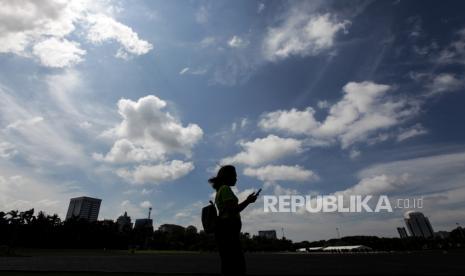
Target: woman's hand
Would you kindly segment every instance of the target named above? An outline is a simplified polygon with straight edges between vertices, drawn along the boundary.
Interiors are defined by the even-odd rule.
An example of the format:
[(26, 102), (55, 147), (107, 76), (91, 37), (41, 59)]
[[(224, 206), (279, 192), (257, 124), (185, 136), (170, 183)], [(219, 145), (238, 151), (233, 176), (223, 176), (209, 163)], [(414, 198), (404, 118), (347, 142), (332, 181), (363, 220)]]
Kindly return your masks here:
[(258, 196), (254, 193), (256, 192), (251, 193), (247, 198), (246, 201), (249, 203), (254, 203), (256, 201), (257, 197)]

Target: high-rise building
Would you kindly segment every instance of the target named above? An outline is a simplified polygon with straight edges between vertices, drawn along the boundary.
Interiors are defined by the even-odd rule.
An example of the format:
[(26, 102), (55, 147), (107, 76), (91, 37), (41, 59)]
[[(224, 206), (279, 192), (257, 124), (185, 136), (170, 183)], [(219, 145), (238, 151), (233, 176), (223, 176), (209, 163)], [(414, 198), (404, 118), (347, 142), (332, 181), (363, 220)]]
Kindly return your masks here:
[(153, 233), (153, 221), (154, 220), (145, 218), (143, 219), (136, 219), (135, 221), (134, 230), (151, 230)]
[(182, 234), (185, 232), (185, 228), (183, 226), (172, 224), (164, 224), (159, 226), (158, 231), (163, 232), (170, 234)]
[(133, 224), (131, 221), (131, 217), (127, 215), (127, 212), (125, 212), (124, 215), (118, 217), (118, 218), (116, 221), (116, 223), (118, 227), (118, 231), (121, 232), (126, 232), (131, 230), (133, 226)]
[(260, 230), (262, 231), (258, 231), (259, 238), (260, 237), (261, 237), (269, 239), (275, 239), (277, 238), (276, 231), (274, 230)]
[(405, 228), (406, 227), (397, 227), (397, 230), (401, 239), (407, 238), (408, 236), (407, 232)]
[(416, 237), (421, 237), (426, 238), (433, 237), (434, 233), (433, 229), (428, 218), (423, 215), (423, 213), (415, 211), (409, 211), (404, 214), (404, 219), (408, 229), (411, 236)]
[(78, 197), (76, 198), (72, 198), (70, 201), (69, 207), (67, 212), (66, 219), (67, 220), (73, 217), (80, 219), (84, 219), (90, 222), (98, 221), (97, 220), (102, 199), (87, 197)]
[(140, 219), (136, 219), (135, 221), (134, 230), (139, 231), (144, 231), (148, 232), (153, 233), (153, 220), (151, 219), (151, 215), (152, 207), (149, 207), (148, 217), (146, 218)]

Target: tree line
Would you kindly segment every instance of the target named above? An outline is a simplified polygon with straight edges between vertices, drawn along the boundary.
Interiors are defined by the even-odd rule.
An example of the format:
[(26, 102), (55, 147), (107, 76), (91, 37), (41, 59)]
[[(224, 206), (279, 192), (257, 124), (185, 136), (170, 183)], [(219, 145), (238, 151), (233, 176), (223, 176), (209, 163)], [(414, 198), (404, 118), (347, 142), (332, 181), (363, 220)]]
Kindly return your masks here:
[[(120, 228), (116, 222), (109, 220), (91, 222), (81, 219), (73, 218), (63, 221), (57, 214), (49, 215), (42, 211), (34, 215), (34, 209), (23, 211), (14, 210), (7, 212), (0, 212), (0, 248), (8, 254), (13, 253), (15, 248), (41, 248), (110, 249), (131, 249), (178, 250), (216, 251), (215, 237), (198, 230), (193, 226), (186, 227), (171, 225), (170, 231), (159, 229), (154, 231), (153, 228), (134, 229), (130, 227)], [(295, 242), (285, 238), (271, 239), (257, 236), (246, 233), (241, 233), (241, 240), (245, 251), (295, 251), (300, 248), (320, 247), (346, 245), (364, 245), (379, 251), (391, 251), (437, 249), (446, 249), (463, 247), (465, 243), (464, 232), (462, 228), (458, 228), (450, 232), (449, 237), (424, 239), (411, 237), (406, 239), (369, 236), (356, 236), (310, 242), (309, 241)]]

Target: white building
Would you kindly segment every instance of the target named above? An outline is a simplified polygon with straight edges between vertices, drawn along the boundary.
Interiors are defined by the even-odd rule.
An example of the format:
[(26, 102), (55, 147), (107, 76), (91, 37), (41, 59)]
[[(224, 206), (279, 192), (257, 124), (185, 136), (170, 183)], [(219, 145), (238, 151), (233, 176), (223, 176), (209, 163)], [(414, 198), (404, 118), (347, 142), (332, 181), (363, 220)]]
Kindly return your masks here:
[(367, 246), (361, 245), (353, 245), (351, 246), (330, 246), (323, 248), (323, 251), (328, 252), (326, 251), (333, 252), (347, 252), (368, 251), (372, 251), (372, 248)]

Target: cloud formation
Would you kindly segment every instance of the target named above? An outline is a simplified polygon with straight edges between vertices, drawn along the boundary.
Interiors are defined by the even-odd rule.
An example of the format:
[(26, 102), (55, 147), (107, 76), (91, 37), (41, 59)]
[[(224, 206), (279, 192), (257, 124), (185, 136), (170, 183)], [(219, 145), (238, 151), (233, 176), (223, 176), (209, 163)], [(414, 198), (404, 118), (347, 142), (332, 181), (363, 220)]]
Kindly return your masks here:
[(315, 110), (310, 107), (302, 111), (294, 109), (288, 110), (280, 110), (264, 114), (258, 124), (263, 130), (268, 131), (274, 130), (289, 134), (303, 134), (313, 139), (320, 140), (334, 140), (339, 142), (342, 148), (346, 148), (355, 143), (364, 141), (373, 134), (377, 132), (400, 124), (417, 113), (417, 106), (410, 104), (406, 99), (395, 99), (386, 97), (387, 92), (392, 89), (390, 85), (380, 84), (368, 81), (363, 82), (349, 82), (343, 88), (343, 96), (341, 100), (331, 106), (325, 119), (318, 122), (314, 116)]
[(403, 129), (397, 136), (397, 141), (404, 141), (404, 140), (412, 138), (416, 136), (423, 135), (428, 133), (428, 130), (418, 123), (413, 126), (406, 129)]
[[(465, 191), (461, 181), (464, 175), (462, 168), (465, 164), (465, 152), (459, 152), (457, 153), (449, 153), (437, 155), (433, 155), (417, 158), (374, 165), (363, 170), (358, 173), (359, 182), (353, 186), (339, 192), (347, 195), (351, 194), (364, 195), (372, 194), (373, 195), (385, 194), (390, 195), (399, 195), (405, 198), (412, 195), (429, 196), (433, 194), (450, 196), (450, 191), (460, 190), (461, 196), (465, 196)], [(430, 206), (431, 210), (435, 206)], [(454, 202), (447, 202), (452, 204)]]
[(80, 44), (76, 42), (71, 42), (65, 39), (60, 40), (54, 37), (42, 41), (34, 45), (32, 53), (39, 58), (40, 63), (44, 66), (51, 67), (58, 67), (56, 68), (68, 67), (81, 62), (86, 51), (80, 48)]
[(296, 139), (290, 138), (282, 138), (275, 135), (269, 135), (264, 138), (259, 138), (248, 142), (242, 141), (238, 144), (244, 149), (241, 152), (233, 156), (225, 158), (221, 160), (221, 164), (244, 164), (254, 166), (263, 164), (277, 160), (281, 158), (302, 152), (302, 142)]
[(317, 174), (311, 170), (304, 169), (304, 168), (298, 165), (291, 166), (281, 165), (268, 165), (263, 167), (255, 168), (244, 168), (244, 175), (254, 177), (260, 180), (265, 182), (288, 181), (302, 182), (318, 180), (319, 178)]
[(429, 95), (433, 95), (447, 92), (451, 92), (459, 90), (465, 88), (465, 83), (462, 78), (457, 78), (455, 75), (447, 73), (442, 73), (433, 77), (430, 84), (426, 85), (428, 86), (430, 92)]
[(203, 137), (203, 131), (197, 124), (190, 124), (183, 126), (181, 122), (165, 110), (167, 103), (154, 95), (150, 95), (138, 99), (137, 102), (127, 99), (121, 99), (118, 103), (118, 111), (123, 119), (121, 123), (114, 128), (105, 133), (117, 139), (109, 153), (104, 156), (100, 154), (94, 155), (97, 159), (109, 162), (124, 163), (164, 160), (167, 154), (179, 153), (190, 157), (192, 147)]
[(104, 14), (94, 14), (88, 16), (87, 19), (91, 26), (88, 31), (87, 36), (88, 40), (96, 44), (104, 42), (104, 41), (113, 40), (117, 41), (121, 46), (117, 52), (115, 57), (126, 59), (133, 55), (142, 55), (147, 53), (154, 47), (149, 42), (140, 39), (137, 33), (135, 32), (129, 27)]
[(350, 21), (346, 20), (342, 21), (339, 20), (329, 13), (317, 15), (306, 12), (301, 10), (295, 9), (280, 26), (269, 29), (263, 43), (263, 52), (265, 59), (272, 61), (283, 59), (292, 56), (311, 56), (316, 55), (333, 46), (335, 37), (338, 32), (343, 31), (350, 25)]
[(236, 35), (234, 35), (228, 42), (229, 47), (234, 48), (243, 48), (247, 46), (249, 42), (240, 37)]
[(458, 38), (447, 46), (447, 47), (440, 51), (439, 55), (437, 58), (437, 62), (443, 64), (449, 64), (454, 63), (465, 64), (465, 29), (461, 29), (461, 30), (457, 32), (457, 34)]
[(264, 114), (258, 124), (261, 129), (268, 131), (276, 129), (284, 130), (290, 133), (295, 134), (304, 134), (309, 132), (313, 130), (319, 126), (319, 124), (314, 117), (315, 111), (313, 108), (309, 107), (304, 110), (300, 111), (294, 108), (290, 110), (280, 110)]
[(194, 169), (194, 166), (192, 162), (186, 162), (178, 160), (173, 160), (170, 162), (162, 163), (155, 165), (143, 165), (137, 166), (134, 170), (124, 169), (119, 169), (117, 172), (118, 175), (135, 184), (146, 184), (144, 183), (158, 184), (162, 182), (171, 181), (175, 180), (182, 177), (186, 175)]
[(127, 58), (131, 55), (140, 55), (145, 54), (153, 48), (149, 42), (139, 39), (137, 34), (129, 27), (115, 20), (108, 12), (107, 3), (100, 1), (80, 1), (76, 0), (68, 1), (55, 0), (49, 1), (38, 0), (12, 1), (1, 0), (0, 4), (2, 8), (0, 12), (0, 53), (10, 53), (25, 57), (34, 57), (38, 59), (41, 65), (56, 68), (72, 66), (82, 61), (86, 52), (79, 42), (70, 39), (81, 36), (76, 30), (82, 30), (87, 37), (89, 42), (96, 44), (109, 40), (116, 40), (121, 46), (116, 56), (122, 58)]
[(116, 140), (108, 153), (104, 155), (97, 153), (92, 154), (95, 159), (109, 163), (122, 164), (130, 167), (116, 169), (116, 174), (134, 184), (152, 183), (156, 184), (177, 179), (185, 175), (194, 169), (193, 163), (179, 160), (166, 161), (167, 157), (174, 154), (182, 154), (187, 158), (191, 158), (191, 151), (194, 146), (203, 136), (203, 130), (196, 124), (189, 124), (184, 127), (180, 121), (165, 110), (167, 103), (154, 95), (150, 95), (140, 98), (137, 102), (127, 99), (121, 99), (118, 103), (118, 112), (124, 120), (115, 127), (106, 131), (103, 135)]

